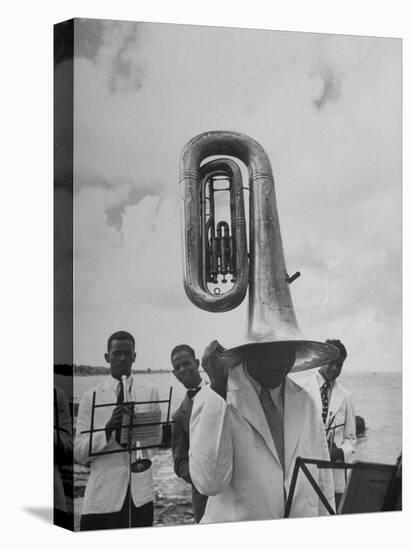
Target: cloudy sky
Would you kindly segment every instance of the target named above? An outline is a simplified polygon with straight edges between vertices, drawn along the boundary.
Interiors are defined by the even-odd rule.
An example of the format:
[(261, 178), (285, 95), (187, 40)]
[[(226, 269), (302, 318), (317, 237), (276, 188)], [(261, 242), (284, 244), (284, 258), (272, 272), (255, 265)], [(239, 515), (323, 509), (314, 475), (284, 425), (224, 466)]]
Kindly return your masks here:
[[(189, 302), (183, 290), (178, 164), (181, 151), (187, 140), (204, 131), (224, 129), (250, 134), (263, 146), (272, 162), (286, 263), (289, 273), (299, 270), (303, 274), (291, 287), (294, 305), (301, 330), (307, 339), (341, 338), (349, 351), (347, 366), (353, 370), (401, 370), (401, 40), (316, 34), (90, 20), (76, 20), (75, 39), (74, 133), (75, 193), (75, 363), (101, 365), (108, 335), (118, 329), (130, 330), (137, 338), (138, 367), (169, 368), (170, 348), (179, 343), (189, 343), (200, 353), (211, 339), (218, 337), (227, 347), (241, 342), (246, 324), (247, 303), (227, 314), (204, 313)], [(64, 59), (55, 69), (63, 74), (66, 69)], [(63, 186), (57, 192), (64, 202), (67, 191)]]

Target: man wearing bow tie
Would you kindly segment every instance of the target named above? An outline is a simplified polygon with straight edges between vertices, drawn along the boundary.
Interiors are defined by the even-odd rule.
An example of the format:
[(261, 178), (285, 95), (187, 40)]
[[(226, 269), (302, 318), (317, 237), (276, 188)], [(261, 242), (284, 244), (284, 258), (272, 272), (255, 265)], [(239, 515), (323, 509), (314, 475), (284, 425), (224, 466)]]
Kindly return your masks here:
[(186, 388), (186, 395), (179, 407), (173, 415), (172, 448), (174, 463), (174, 468), (176, 475), (192, 485), (192, 505), (195, 522), (199, 523), (203, 515), (207, 501), (207, 497), (199, 493), (192, 483), (189, 470), (189, 432), (190, 418), (193, 405), (193, 399), (205, 384), (199, 373), (199, 360), (196, 358), (194, 350), (189, 346), (184, 344), (175, 347), (171, 353), (171, 360), (173, 367), (173, 372), (175, 376)]
[[(334, 339), (325, 342), (336, 347), (340, 353), (338, 360), (333, 363), (322, 366), (309, 381), (306, 388), (314, 398), (320, 410), (329, 446), (331, 460), (335, 462), (350, 462), (354, 459), (356, 440), (356, 418), (351, 395), (337, 380), (341, 373), (344, 362), (347, 356), (346, 348), (340, 340)], [(338, 506), (345, 488), (346, 480), (345, 471), (341, 469), (333, 470), (336, 506)]]

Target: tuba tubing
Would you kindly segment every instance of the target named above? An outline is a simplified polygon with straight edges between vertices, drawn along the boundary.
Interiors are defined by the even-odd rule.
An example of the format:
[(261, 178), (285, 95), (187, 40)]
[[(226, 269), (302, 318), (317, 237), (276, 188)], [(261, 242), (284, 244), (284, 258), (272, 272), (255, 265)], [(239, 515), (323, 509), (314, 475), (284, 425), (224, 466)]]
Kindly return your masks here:
[[(289, 285), (298, 275), (288, 277), (284, 257), (271, 164), (263, 148), (251, 137), (231, 131), (209, 131), (196, 136), (187, 143), (182, 152), (180, 166), (180, 180), (183, 202), (183, 233), (184, 285), (187, 296), (200, 309), (217, 312), (228, 311), (236, 307), (242, 302), (247, 290), (249, 297), (247, 334), (242, 344), (224, 352), (229, 366), (239, 364), (239, 355), (250, 345), (265, 343), (278, 345), (285, 341), (295, 346), (296, 358), (292, 371), (296, 372), (336, 361), (340, 351), (330, 344), (304, 339), (298, 326), (293, 306)], [(231, 178), (234, 183), (231, 211), (233, 244), (233, 261), (237, 268), (235, 285), (228, 292), (217, 295), (211, 294), (205, 282), (205, 245), (208, 239), (203, 236), (200, 199), (205, 175), (210, 174), (214, 170), (220, 170)], [(249, 255), (247, 251), (241, 171), (232, 160), (221, 158), (216, 161), (206, 161), (210, 156), (231, 156), (247, 165), (249, 176)]]
[[(200, 226), (201, 240), (201, 259), (197, 259), (198, 275), (195, 280), (199, 280), (199, 287), (195, 289), (192, 284), (185, 285), (186, 291), (192, 302), (199, 307), (211, 311), (227, 311), (239, 305), (244, 299), (248, 285), (248, 259), (245, 212), (244, 208), (242, 175), (239, 167), (232, 159), (222, 158), (207, 162), (200, 168), (201, 202)], [(232, 184), (231, 205), (231, 226), (234, 246), (236, 251), (233, 251), (234, 269), (237, 275), (235, 283), (232, 289), (221, 295), (211, 294), (207, 288), (206, 268), (207, 240), (207, 227), (205, 211), (207, 206), (204, 197), (206, 178), (224, 175), (230, 178)], [(216, 226), (216, 232), (219, 237), (229, 231), (227, 222), (219, 222)], [(215, 220), (213, 211), (213, 225)], [(221, 240), (220, 247), (224, 246)]]
[[(211, 155), (221, 154), (215, 142), (215, 134), (230, 134), (226, 132), (210, 132), (196, 137), (189, 141), (183, 150), (181, 157), (180, 182), (183, 195), (183, 232), (184, 288), (189, 299), (199, 308), (207, 311), (220, 312), (228, 311), (238, 306), (244, 299), (248, 285), (248, 268), (246, 234), (246, 223), (244, 209), (242, 176), (239, 166), (232, 160), (226, 158), (210, 161), (201, 167), (201, 162)], [(210, 292), (207, 287), (204, 268), (205, 260), (205, 236), (202, 232), (200, 191), (204, 177), (212, 172), (223, 173), (232, 178), (234, 192), (233, 209), (234, 215), (232, 221), (234, 239), (236, 244), (235, 263), (238, 274), (236, 281), (232, 289), (225, 293), (217, 295)], [(226, 142), (230, 143), (229, 135)]]
[[(240, 133), (228, 131), (211, 131), (196, 136), (187, 143), (182, 152), (180, 167), (180, 183), (182, 187), (184, 206), (183, 210), (184, 238), (184, 286), (188, 297), (196, 306), (209, 311), (228, 311), (238, 306), (242, 302), (249, 284), (249, 310), (248, 333), (255, 338), (260, 338), (275, 327), (290, 338), (300, 336), (292, 303), (283, 251), (271, 164), (266, 153), (259, 143), (249, 136)], [(249, 262), (245, 262), (244, 240), (236, 238), (235, 256), (241, 269), (232, 291), (216, 296), (209, 292), (203, 283), (202, 264), (202, 246), (199, 198), (199, 188), (201, 184), (201, 162), (214, 155), (227, 155), (242, 161), (248, 169), (250, 193)], [(237, 184), (235, 194), (239, 195), (235, 202), (243, 200), (243, 189)]]

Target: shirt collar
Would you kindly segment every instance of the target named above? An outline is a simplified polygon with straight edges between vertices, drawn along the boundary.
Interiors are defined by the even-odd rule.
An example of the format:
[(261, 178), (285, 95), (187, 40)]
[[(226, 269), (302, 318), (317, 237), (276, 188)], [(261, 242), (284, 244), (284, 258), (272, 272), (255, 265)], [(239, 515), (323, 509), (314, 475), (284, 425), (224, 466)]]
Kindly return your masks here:
[(328, 383), (330, 388), (332, 388), (334, 383), (334, 381), (331, 382), (326, 380), (321, 373), (319, 369), (316, 374), (319, 387), (320, 388), (322, 387), (325, 382), (327, 382)]
[[(110, 375), (108, 379), (108, 384), (111, 389), (116, 393), (119, 386), (119, 380)], [(130, 393), (131, 388), (133, 380), (133, 378), (131, 374), (126, 379), (126, 387), (129, 393)]]
[(196, 387), (192, 388), (186, 388), (187, 390), (191, 390), (199, 388), (203, 388), (206, 384), (206, 383), (202, 378), (200, 382)]

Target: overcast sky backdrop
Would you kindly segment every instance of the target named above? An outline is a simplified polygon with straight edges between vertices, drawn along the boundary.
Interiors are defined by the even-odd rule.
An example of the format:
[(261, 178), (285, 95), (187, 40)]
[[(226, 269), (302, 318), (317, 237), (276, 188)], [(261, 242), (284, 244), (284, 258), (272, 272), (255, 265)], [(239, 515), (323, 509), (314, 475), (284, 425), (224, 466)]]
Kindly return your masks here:
[[(285, 256), (289, 273), (299, 270), (303, 275), (291, 286), (294, 305), (301, 330), (307, 339), (340, 338), (348, 348), (348, 370), (392, 371), (401, 369), (401, 40), (392, 39), (236, 29), (91, 20), (76, 20), (74, 128), (75, 150), (75, 364), (102, 365), (108, 334), (119, 329), (129, 330), (137, 337), (137, 368), (170, 368), (170, 348), (179, 343), (190, 343), (200, 355), (209, 341), (217, 336), (225, 346), (240, 344), (246, 327), (246, 303), (229, 314), (204, 313), (189, 302), (183, 290), (178, 166), (181, 149), (190, 138), (204, 131), (224, 129), (242, 132), (255, 138), (267, 152), (273, 168)], [(56, 70), (64, 71), (64, 60)]]

